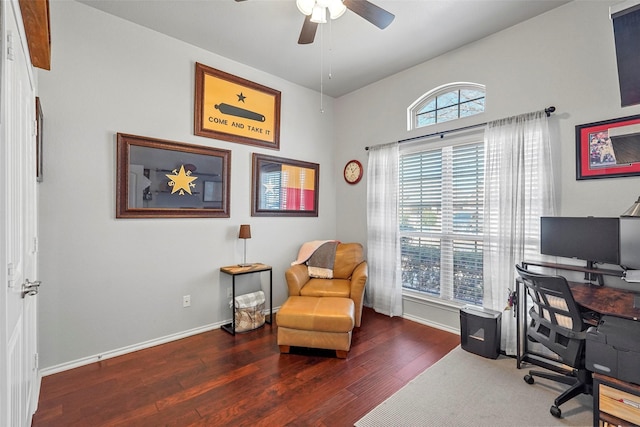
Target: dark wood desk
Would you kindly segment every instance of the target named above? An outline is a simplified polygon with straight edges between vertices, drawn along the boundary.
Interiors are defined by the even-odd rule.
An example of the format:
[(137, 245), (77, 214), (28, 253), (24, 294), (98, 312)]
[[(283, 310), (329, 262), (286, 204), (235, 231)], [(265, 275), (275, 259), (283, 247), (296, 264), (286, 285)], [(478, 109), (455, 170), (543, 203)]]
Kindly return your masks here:
[[(640, 387), (620, 380), (594, 373), (593, 377), (594, 391), (594, 426), (603, 425), (639, 425), (640, 415), (640, 408), (633, 406), (633, 402), (637, 402), (640, 395)], [(584, 314), (585, 323), (596, 326), (601, 316), (606, 315), (620, 317), (637, 321), (640, 317), (640, 308), (636, 308), (638, 296), (640, 289), (636, 292), (586, 283), (570, 282), (569, 285), (574, 299), (579, 306), (596, 314), (591, 320)], [(566, 369), (560, 361), (549, 356), (529, 349), (526, 329), (528, 322), (527, 292), (520, 278), (516, 280), (517, 304), (516, 310), (517, 324), (517, 368), (520, 369), (523, 362), (528, 362), (554, 371), (561, 372)], [(604, 275), (621, 277), (621, 272), (614, 270), (600, 270), (546, 263), (523, 263), (524, 269), (529, 265), (547, 268), (592, 273), (598, 275), (598, 282), (602, 284)], [(627, 399), (632, 402), (631, 407), (622, 400)]]
[[(640, 282), (638, 285), (638, 292), (629, 291), (625, 290), (587, 283), (569, 282), (574, 298), (579, 305), (597, 313), (604, 315), (612, 315), (637, 320), (640, 318), (640, 309), (634, 307), (634, 299), (640, 292)], [(559, 270), (581, 272), (601, 277), (603, 276), (622, 277), (624, 271), (620, 270), (587, 268), (579, 266), (546, 262), (535, 262), (523, 261), (522, 265), (526, 270), (530, 266), (535, 266)]]
[[(640, 319), (640, 308), (634, 308), (634, 300), (638, 295), (631, 291), (596, 285), (588, 283), (568, 282), (575, 300), (582, 307), (601, 315), (611, 315), (636, 320)], [(516, 308), (517, 334), (517, 366), (519, 370), (523, 361), (531, 361), (531, 355), (540, 362), (538, 355), (529, 351), (527, 347), (526, 328), (528, 323), (527, 296), (523, 289), (523, 285), (520, 279), (517, 279), (516, 288), (518, 304)], [(582, 272), (591, 272), (592, 269), (588, 269), (576, 266), (537, 262), (522, 262), (525, 268), (531, 265), (541, 267)], [(621, 272), (615, 270), (595, 270), (600, 274), (621, 277)], [(598, 324), (595, 318), (593, 323)]]
[(603, 315), (611, 315), (636, 320), (640, 319), (640, 308), (634, 308), (634, 300), (637, 294), (631, 291), (582, 283), (569, 282), (570, 288), (576, 302), (583, 307), (587, 309)]
[(568, 271), (574, 271), (588, 273), (596, 275), (600, 274), (610, 276), (618, 277), (622, 277), (623, 270), (602, 269), (596, 268), (588, 268), (580, 266), (566, 264), (562, 264), (547, 262), (539, 262), (523, 261), (522, 264), (523, 268), (527, 268), (529, 266), (536, 266), (548, 268), (557, 269)]
[(585, 280), (597, 280), (600, 285), (604, 287), (604, 276), (623, 277), (623, 270), (602, 269), (596, 268), (591, 268), (567, 264), (562, 264), (547, 262), (541, 262), (522, 261), (522, 267), (528, 270), (528, 266), (535, 266), (560, 270), (579, 272), (585, 273)]

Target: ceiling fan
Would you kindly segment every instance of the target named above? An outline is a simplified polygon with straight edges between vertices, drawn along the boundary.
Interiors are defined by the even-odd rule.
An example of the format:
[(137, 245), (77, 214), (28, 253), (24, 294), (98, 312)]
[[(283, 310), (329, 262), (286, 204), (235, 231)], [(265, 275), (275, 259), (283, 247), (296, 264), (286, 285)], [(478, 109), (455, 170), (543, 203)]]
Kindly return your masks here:
[[(395, 15), (366, 0), (297, 0), (296, 3), (300, 11), (306, 15), (297, 44), (308, 44), (313, 43), (317, 29), (318, 23), (325, 23), (328, 15), (332, 19), (337, 19), (348, 9), (355, 13), (379, 28), (384, 29), (394, 20)], [(234, 0), (238, 2), (246, 0)]]

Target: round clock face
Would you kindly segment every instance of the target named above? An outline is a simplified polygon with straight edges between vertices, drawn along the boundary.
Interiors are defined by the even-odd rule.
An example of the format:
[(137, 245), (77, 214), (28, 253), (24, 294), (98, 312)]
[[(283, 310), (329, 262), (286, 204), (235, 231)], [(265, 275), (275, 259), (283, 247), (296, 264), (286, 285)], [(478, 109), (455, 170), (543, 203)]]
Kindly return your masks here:
[(355, 160), (350, 160), (346, 165), (344, 169), (344, 178), (346, 182), (350, 184), (354, 184), (358, 183), (361, 179), (363, 174), (363, 169), (362, 165), (359, 161)]

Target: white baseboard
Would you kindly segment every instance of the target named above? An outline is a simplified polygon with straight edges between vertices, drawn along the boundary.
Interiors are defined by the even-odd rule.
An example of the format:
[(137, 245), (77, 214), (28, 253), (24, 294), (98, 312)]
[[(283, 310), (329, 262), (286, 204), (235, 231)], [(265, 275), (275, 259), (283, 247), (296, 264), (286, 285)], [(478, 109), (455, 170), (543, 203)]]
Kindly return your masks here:
[[(45, 368), (40, 370), (41, 377), (61, 372), (100, 361), (137, 351), (184, 338), (216, 329), (220, 329), (222, 325), (230, 323), (231, 319), (224, 321), (195, 328), (136, 344), (108, 351), (104, 353), (86, 357)], [(280, 307), (273, 307), (273, 316), (275, 316)], [(265, 315), (268, 314), (268, 310), (264, 310)]]
[(155, 339), (124, 347), (112, 350), (99, 354), (78, 359), (42, 369), (40, 373), (42, 377), (50, 375), (68, 370), (93, 363), (122, 355), (184, 338), (209, 331), (214, 329), (218, 329), (224, 324), (228, 323), (228, 321), (211, 324), (169, 335)]

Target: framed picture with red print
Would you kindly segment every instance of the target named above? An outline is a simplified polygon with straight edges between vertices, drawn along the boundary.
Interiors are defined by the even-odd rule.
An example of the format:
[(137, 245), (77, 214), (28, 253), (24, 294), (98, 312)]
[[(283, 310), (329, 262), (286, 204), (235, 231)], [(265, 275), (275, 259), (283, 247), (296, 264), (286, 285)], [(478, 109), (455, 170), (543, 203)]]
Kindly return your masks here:
[(576, 180), (636, 176), (640, 175), (640, 115), (631, 116), (580, 125), (576, 125)]

